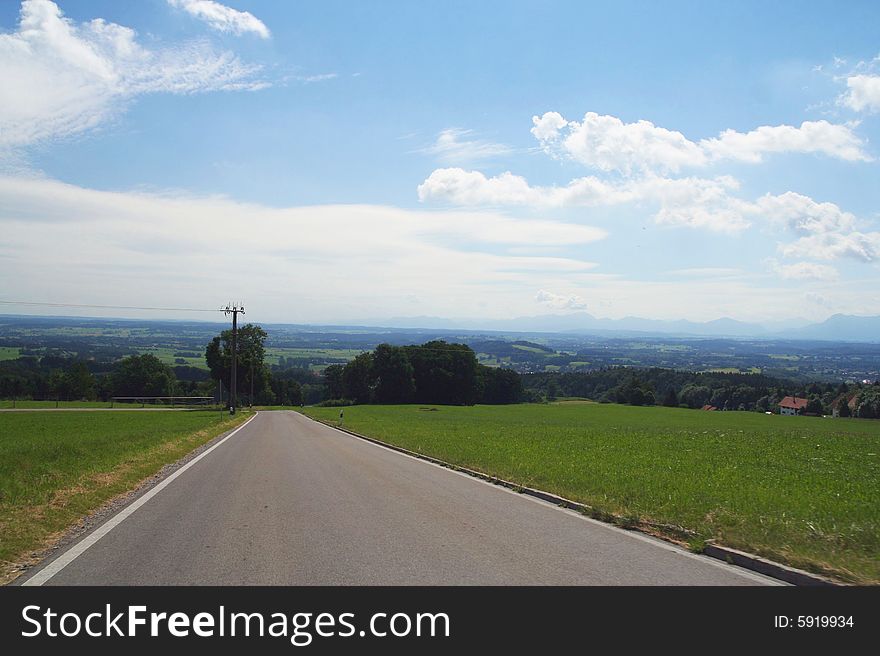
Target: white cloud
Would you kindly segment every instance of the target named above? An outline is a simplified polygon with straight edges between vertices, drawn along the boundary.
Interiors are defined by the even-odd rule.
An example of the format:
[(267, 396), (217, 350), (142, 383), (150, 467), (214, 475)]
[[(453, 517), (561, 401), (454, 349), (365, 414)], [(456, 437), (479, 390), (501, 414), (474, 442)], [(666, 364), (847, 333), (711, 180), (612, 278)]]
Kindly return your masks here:
[(181, 9), (198, 19), (203, 21), (217, 31), (239, 35), (247, 33), (253, 33), (264, 39), (270, 38), (270, 32), (264, 23), (249, 12), (236, 10), (213, 0), (166, 0), (173, 7)]
[(506, 145), (494, 143), (483, 140), (470, 138), (474, 131), (457, 128), (448, 128), (439, 133), (434, 144), (423, 149), (419, 152), (430, 154), (445, 162), (456, 162), (460, 163), (488, 159), (512, 153), (512, 149)]
[(817, 121), (804, 121), (799, 128), (788, 125), (762, 126), (747, 133), (742, 133), (729, 129), (722, 132), (719, 137), (701, 141), (700, 146), (713, 159), (729, 159), (753, 163), (761, 162), (765, 153), (818, 153), (848, 161), (871, 161), (872, 158), (863, 151), (864, 141), (854, 134), (850, 125), (833, 124), (823, 120)]
[(727, 175), (711, 179), (697, 178), (685, 178), (675, 179), (654, 177), (610, 183), (591, 176), (573, 180), (565, 187), (531, 186), (523, 177), (507, 172), (489, 178), (479, 171), (469, 171), (459, 168), (436, 169), (417, 189), (420, 201), (438, 201), (463, 206), (487, 205), (492, 206), (516, 205), (538, 207), (608, 206), (640, 202), (652, 203), (658, 207), (655, 219), (660, 224), (708, 228), (724, 232), (735, 232), (748, 227), (749, 222), (744, 215), (742, 202), (730, 196), (729, 192), (738, 186), (737, 181)]
[(787, 265), (782, 264), (772, 259), (769, 263), (771, 270), (778, 274), (781, 278), (791, 280), (811, 280), (826, 281), (837, 280), (839, 277), (839, 273), (834, 267), (810, 262), (799, 262)]
[(778, 225), (783, 225), (800, 234), (807, 235), (817, 233), (842, 232), (852, 232), (856, 225), (856, 216), (842, 210), (836, 204), (828, 202), (819, 203), (809, 197), (793, 192), (787, 192), (780, 195), (767, 194), (758, 199), (751, 210), (753, 213), (760, 214)]
[(762, 126), (744, 134), (728, 128), (717, 137), (696, 142), (687, 139), (682, 133), (666, 129), (644, 120), (626, 124), (617, 117), (588, 112), (582, 122), (568, 121), (557, 112), (548, 112), (539, 117), (534, 115), (532, 133), (545, 151), (555, 157), (566, 157), (592, 168), (607, 172), (614, 171), (629, 175), (648, 172), (675, 173), (684, 168), (704, 167), (716, 161), (728, 159), (752, 163), (760, 163), (766, 153), (817, 153), (849, 161), (871, 161), (871, 157), (863, 151), (864, 143), (852, 130), (853, 126), (833, 124), (823, 120), (803, 122), (800, 127), (786, 125)]
[(566, 296), (553, 293), (542, 289), (535, 295), (535, 301), (547, 307), (557, 310), (573, 310), (582, 311), (587, 309), (587, 305), (583, 298), (577, 295), (572, 295)]
[(880, 259), (880, 232), (863, 233), (855, 231), (848, 233), (822, 232), (800, 238), (793, 243), (779, 245), (779, 251), (786, 257), (802, 257), (827, 261), (845, 257), (865, 262), (872, 262)]
[(839, 97), (840, 103), (856, 111), (868, 111), (873, 112), (880, 111), (880, 75), (859, 74), (850, 76), (846, 79), (848, 91)]
[(628, 174), (635, 172), (655, 170), (677, 172), (683, 167), (700, 166), (706, 164), (706, 157), (699, 147), (679, 132), (671, 131), (644, 120), (627, 124), (616, 117), (589, 112), (585, 114), (582, 122), (567, 121), (557, 112), (549, 112), (540, 117), (534, 115), (532, 132), (547, 153), (567, 156), (589, 167), (605, 171), (618, 171)]
[(216, 53), (204, 40), (157, 50), (147, 49), (137, 41), (135, 30), (99, 19), (78, 24), (65, 17), (56, 4), (47, 0), (26, 0), (22, 3), (18, 31), (0, 35), (0, 148), (20, 147), (55, 138), (75, 135), (102, 125), (113, 118), (136, 96), (149, 93), (190, 93), (221, 90), (257, 89), (266, 85), (254, 78), (260, 68), (244, 64), (230, 52)]
[[(171, 307), (214, 307), (234, 297), (246, 301), (249, 320), (326, 323), (411, 314), (413, 295), (430, 300), (430, 313), (438, 316), (498, 318), (534, 314), (536, 289), (561, 296), (563, 305), (579, 293), (595, 308), (612, 308), (616, 317), (635, 314), (657, 318), (707, 320), (729, 315), (746, 321), (801, 315), (803, 299), (784, 287), (748, 284), (748, 276), (725, 279), (720, 293), (718, 279), (628, 280), (595, 272), (595, 264), (574, 258), (525, 255), (517, 248), (544, 234), (545, 243), (588, 243), (596, 236), (565, 223), (550, 222), (554, 228), (489, 212), (413, 211), (381, 206), (351, 205), (274, 208), (216, 197), (194, 197), (178, 194), (102, 192), (44, 179), (0, 177), (0, 233), (0, 297), (68, 302)], [(816, 283), (812, 289), (836, 300), (842, 312), (880, 313), (880, 301), (864, 295), (864, 286), (843, 282)], [(575, 297), (569, 304), (573, 310), (583, 300)]]
[(693, 268), (678, 269), (667, 272), (677, 276), (703, 278), (721, 278), (736, 277), (740, 276), (744, 273), (742, 269), (726, 267), (697, 267)]
[[(0, 177), (0, 231), (5, 235), (0, 245), (0, 297), (13, 295), (47, 301), (47, 292), (71, 299), (83, 299), (83, 290), (89, 290), (91, 302), (128, 305), (134, 292), (139, 304), (192, 303), (198, 298), (211, 305), (232, 296), (260, 304), (278, 320), (296, 320), (307, 306), (310, 320), (377, 316), (380, 309), (391, 314), (407, 311), (403, 298), (413, 294), (431, 298), (436, 310), (449, 316), (469, 312), (474, 316), (485, 316), (475, 303), (491, 297), (494, 304), (519, 303), (526, 312), (535, 287), (592, 275), (595, 263), (571, 257), (522, 254), (518, 247), (539, 245), (567, 247), (592, 243), (604, 236), (604, 230), (552, 221), (515, 219), (490, 212), (412, 211), (383, 206), (351, 205), (274, 208), (215, 197), (189, 197), (178, 194), (117, 193), (91, 190), (51, 180)], [(230, 267), (230, 262), (259, 262), (259, 266)]]
[(318, 74), (306, 76), (294, 76), (293, 80), (294, 79), (308, 84), (318, 82), (327, 81), (333, 79), (335, 79), (339, 77), (337, 73), (325, 73), (323, 74)]

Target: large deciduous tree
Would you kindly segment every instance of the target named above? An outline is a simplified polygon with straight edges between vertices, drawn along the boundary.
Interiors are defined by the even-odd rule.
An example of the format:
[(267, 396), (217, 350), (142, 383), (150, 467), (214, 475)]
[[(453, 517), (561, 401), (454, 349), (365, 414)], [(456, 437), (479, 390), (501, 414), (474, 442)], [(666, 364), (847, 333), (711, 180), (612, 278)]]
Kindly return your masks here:
[(404, 349), (386, 344), (380, 344), (374, 351), (372, 361), (372, 374), (375, 381), (374, 397), (375, 403), (390, 404), (408, 403), (413, 400), (415, 393), (414, 369)]
[(429, 403), (453, 405), (472, 405), (479, 400), (479, 383), (477, 373), (477, 359), (473, 350), (465, 344), (455, 344), (435, 339), (420, 346), (408, 346), (404, 348), (413, 367), (416, 388), (415, 400), (420, 403)]
[(171, 396), (175, 394), (176, 379), (171, 368), (152, 354), (127, 357), (118, 362), (111, 375), (111, 383), (113, 394), (117, 396)]
[(373, 357), (371, 353), (362, 353), (347, 364), (342, 372), (342, 380), (344, 397), (361, 404), (371, 403), (373, 388), (375, 380), (373, 374)]
[[(253, 387), (254, 402), (274, 402), (274, 394), (270, 386), (269, 373), (264, 361), (265, 355), (264, 343), (268, 335), (261, 326), (249, 323), (238, 329), (237, 342), (237, 393), (239, 399), (248, 398)], [(228, 389), (231, 379), (232, 353), (232, 330), (225, 330), (207, 345), (205, 354), (206, 362), (214, 380), (222, 380)]]

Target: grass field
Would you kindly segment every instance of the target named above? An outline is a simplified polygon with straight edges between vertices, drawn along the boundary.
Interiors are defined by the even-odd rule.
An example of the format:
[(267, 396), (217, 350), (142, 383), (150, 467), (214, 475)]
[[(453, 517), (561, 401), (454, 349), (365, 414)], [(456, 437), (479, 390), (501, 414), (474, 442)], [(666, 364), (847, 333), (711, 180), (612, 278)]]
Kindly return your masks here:
[(109, 499), (132, 488), (166, 464), (175, 461), (190, 451), (246, 419), (247, 412), (233, 418), (215, 411), (145, 412), (87, 412), (68, 412), (0, 413), (0, 584), (14, 577), (13, 564), (42, 549), (67, 528)]
[(20, 349), (17, 347), (0, 347), (0, 361), (7, 360), (12, 360), (17, 359), (20, 355)]
[[(684, 527), (695, 533), (694, 546), (706, 538), (851, 582), (880, 584), (880, 422), (867, 420), (771, 416), (745, 412), (707, 413), (672, 408), (623, 406), (610, 404), (559, 403), (544, 405), (440, 407), (433, 413), (416, 406), (357, 406), (345, 408), (345, 427), (450, 462), (589, 504), (598, 512), (615, 514), (629, 522), (650, 522)], [(339, 418), (339, 408), (307, 408), (307, 415), (333, 422)]]
[[(152, 354), (164, 363), (170, 366), (176, 366), (180, 364), (177, 360), (184, 360), (183, 365), (208, 370), (207, 364), (203, 353), (204, 349), (197, 357), (180, 357), (176, 355), (181, 349), (174, 348), (170, 347), (139, 347), (135, 349), (140, 354)], [(182, 349), (185, 352), (196, 352), (191, 349)]]

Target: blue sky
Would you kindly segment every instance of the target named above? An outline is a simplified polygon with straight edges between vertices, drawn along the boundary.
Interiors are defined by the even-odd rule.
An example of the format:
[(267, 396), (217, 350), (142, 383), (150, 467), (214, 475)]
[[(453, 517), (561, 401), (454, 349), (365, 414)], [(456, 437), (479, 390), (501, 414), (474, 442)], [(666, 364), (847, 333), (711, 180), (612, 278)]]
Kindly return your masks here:
[(352, 323), (401, 316), (504, 318), (585, 310), (597, 316), (706, 320), (727, 316), (743, 320), (822, 319), (836, 312), (880, 315), (880, 46), (877, 2), (821, 3), (587, 2), (307, 2), (155, 0), (134, 3), (32, 0), (0, 7), (0, 300), (119, 305), (210, 307), (241, 298), (261, 321)]

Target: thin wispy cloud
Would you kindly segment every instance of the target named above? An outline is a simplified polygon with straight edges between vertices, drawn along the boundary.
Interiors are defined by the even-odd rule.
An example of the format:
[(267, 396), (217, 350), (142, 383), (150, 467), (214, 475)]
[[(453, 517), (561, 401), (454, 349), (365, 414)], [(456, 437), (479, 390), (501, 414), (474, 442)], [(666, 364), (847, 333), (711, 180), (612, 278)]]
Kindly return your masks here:
[(325, 73), (321, 74), (317, 74), (304, 76), (293, 76), (291, 79), (308, 84), (326, 81), (335, 79), (340, 76), (336, 73)]
[[(180, 193), (103, 192), (51, 180), (0, 177), (0, 228), (7, 237), (0, 245), (0, 280), (17, 280), (22, 294), (38, 290), (49, 278), (62, 281), (56, 290), (86, 289), (111, 269), (124, 294), (127, 284), (146, 279), (157, 282), (155, 294), (200, 294), (209, 280), (234, 294), (257, 296), (261, 290), (277, 289), (279, 280), (300, 281), (289, 300), (278, 297), (271, 303), (287, 313), (306, 297), (314, 298), (321, 310), (358, 308), (364, 316), (373, 316), (378, 300), (416, 294), (430, 297), (448, 313), (467, 296), (476, 302), (490, 293), (529, 305), (536, 281), (551, 284), (560, 276), (588, 276), (595, 263), (572, 257), (513, 254), (507, 249), (525, 245), (570, 246), (592, 244), (604, 238), (604, 230), (555, 221), (515, 219), (491, 212), (415, 211), (372, 205), (325, 205), (275, 208), (216, 197), (201, 197)], [(229, 269), (230, 260), (262, 263), (245, 271)], [(46, 241), (45, 230), (50, 229), (54, 239)]]
[(15, 32), (0, 35), (0, 148), (21, 147), (82, 133), (102, 126), (122, 113), (130, 101), (141, 95), (156, 93), (188, 94), (224, 90), (256, 90), (268, 85), (258, 77), (260, 67), (242, 62), (235, 54), (216, 50), (205, 40), (157, 48), (142, 45), (133, 29), (97, 18), (80, 24), (66, 17), (57, 5), (49, 0), (26, 0), (22, 3), (18, 28)]
[(167, 0), (169, 5), (182, 10), (199, 20), (203, 21), (211, 28), (220, 32), (229, 33), (237, 35), (254, 34), (263, 39), (269, 39), (271, 34), (266, 25), (259, 19), (249, 12), (237, 10), (213, 0)]
[(778, 274), (781, 278), (789, 280), (826, 281), (833, 281), (839, 279), (839, 272), (834, 267), (822, 264), (811, 262), (798, 262), (790, 264), (782, 264), (775, 260), (770, 260), (768, 264), (771, 270)]
[(439, 133), (434, 143), (420, 150), (419, 152), (434, 156), (441, 161), (448, 163), (467, 163), (490, 159), (511, 154), (514, 150), (506, 145), (475, 138), (472, 130), (457, 128), (446, 128)]

